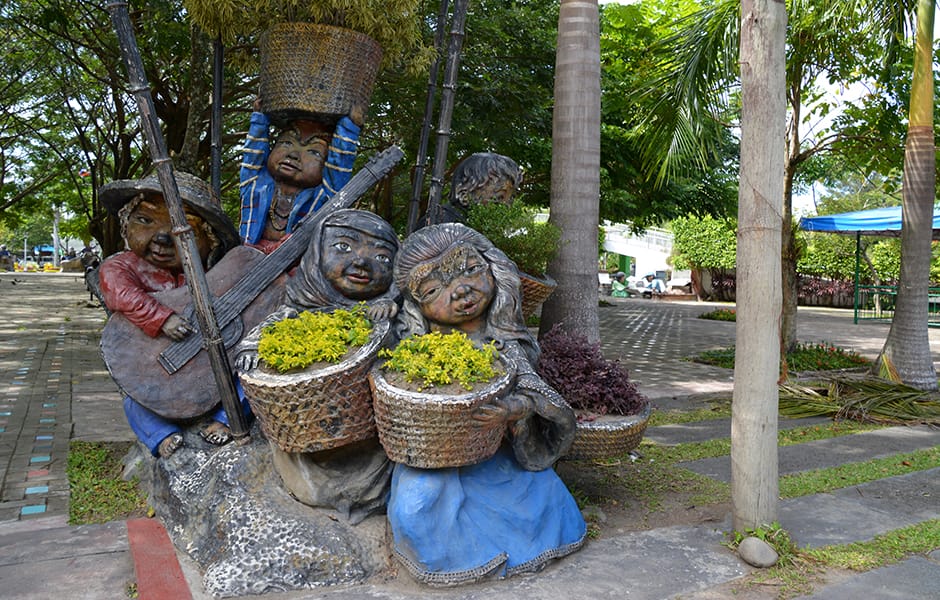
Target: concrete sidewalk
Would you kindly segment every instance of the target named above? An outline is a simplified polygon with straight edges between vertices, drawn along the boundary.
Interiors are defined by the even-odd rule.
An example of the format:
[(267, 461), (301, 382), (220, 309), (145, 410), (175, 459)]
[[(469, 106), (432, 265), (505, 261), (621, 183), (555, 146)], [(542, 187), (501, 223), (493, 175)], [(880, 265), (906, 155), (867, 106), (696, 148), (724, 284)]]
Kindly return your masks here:
[[(69, 439), (109, 442), (134, 439), (124, 419), (118, 392), (98, 355), (97, 342), (105, 313), (89, 299), (80, 275), (0, 273), (0, 301), (6, 316), (0, 323), (0, 437), (0, 588), (3, 598), (123, 598), (131, 585), (140, 584), (140, 598), (205, 598), (199, 574), (184, 554), (166, 548), (159, 531), (141, 531), (137, 524), (121, 522), (71, 528), (66, 524), (68, 491), (65, 469)], [(668, 598), (731, 598), (727, 584), (753, 570), (722, 545), (729, 523), (675, 527), (623, 534), (610, 533), (536, 575), (445, 590), (420, 587), (404, 574), (381, 584), (300, 592), (269, 592), (266, 597), (291, 599), (310, 598), (574, 598), (624, 597), (654, 600)], [(599, 310), (605, 354), (622, 359), (640, 388), (661, 409), (686, 407), (705, 394), (732, 391), (730, 371), (685, 361), (700, 350), (730, 346), (734, 341), (734, 324), (695, 318), (712, 305), (617, 298)], [(801, 546), (869, 539), (877, 533), (940, 516), (938, 469), (781, 503), (781, 521)], [(940, 598), (940, 553), (936, 552), (876, 571), (852, 576), (815, 591), (811, 598)], [(872, 358), (880, 351), (890, 325), (866, 322), (853, 326), (850, 311), (800, 308), (799, 340), (829, 342)], [(880, 448), (886, 441), (873, 436), (790, 450), (794, 470), (840, 452), (838, 462)], [(727, 437), (730, 424), (721, 421), (649, 429), (646, 436), (664, 444)], [(919, 428), (892, 428), (887, 435), (898, 448), (923, 448), (938, 444), (936, 432)], [(689, 467), (722, 479), (727, 467), (717, 459)], [(940, 363), (940, 331), (930, 331), (935, 364)], [(185, 589), (174, 588), (173, 569), (178, 569)], [(859, 440), (873, 444), (851, 449)]]

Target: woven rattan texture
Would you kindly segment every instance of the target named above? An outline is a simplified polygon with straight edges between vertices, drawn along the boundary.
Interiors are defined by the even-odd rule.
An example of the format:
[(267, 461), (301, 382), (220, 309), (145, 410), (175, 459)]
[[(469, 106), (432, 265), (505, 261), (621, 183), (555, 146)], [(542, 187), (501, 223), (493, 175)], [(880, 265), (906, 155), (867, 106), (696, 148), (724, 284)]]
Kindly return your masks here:
[(637, 415), (625, 416), (606, 416), (591, 422), (578, 423), (575, 438), (570, 450), (563, 458), (569, 460), (602, 459), (621, 455), (634, 449), (640, 444), (648, 423), (650, 415), (650, 410), (648, 405), (643, 412)]
[(510, 367), (487, 387), (477, 392), (454, 396), (411, 391), (392, 386), (384, 376), (380, 368), (376, 365), (369, 374), (374, 402), (375, 416), (380, 442), (391, 460), (416, 468), (438, 468), (464, 466), (481, 462), (495, 454), (507, 430), (504, 423), (493, 426), (477, 426), (471, 416), (473, 409), (507, 394), (514, 380), (514, 370)]
[(240, 376), (246, 396), (265, 436), (285, 452), (312, 452), (344, 446), (376, 435), (368, 373), (390, 329), (388, 322), (375, 325), (370, 341), (343, 362), (318, 370), (309, 369), (299, 373), (275, 374), (257, 368)]
[(369, 36), (349, 29), (317, 24), (292, 22), (276, 24), (262, 36), (260, 50), (260, 82), (262, 109), (277, 124), (281, 125), (293, 119), (304, 118), (333, 120), (348, 113), (354, 104), (368, 106), (382, 54), (382, 48)]
[(556, 282), (549, 278), (535, 278), (524, 273), (520, 273), (522, 301), (521, 299), (523, 317), (526, 319), (535, 314), (543, 302), (550, 296), (557, 286)]

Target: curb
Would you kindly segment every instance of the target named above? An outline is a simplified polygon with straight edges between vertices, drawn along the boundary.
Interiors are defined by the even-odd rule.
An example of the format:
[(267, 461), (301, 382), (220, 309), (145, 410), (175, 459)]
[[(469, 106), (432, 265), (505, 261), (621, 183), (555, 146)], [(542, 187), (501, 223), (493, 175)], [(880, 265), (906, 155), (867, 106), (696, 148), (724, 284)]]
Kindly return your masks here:
[(131, 519), (126, 522), (129, 546), (133, 560), (139, 600), (192, 600), (192, 595), (177, 558), (175, 549), (163, 525), (157, 519)]

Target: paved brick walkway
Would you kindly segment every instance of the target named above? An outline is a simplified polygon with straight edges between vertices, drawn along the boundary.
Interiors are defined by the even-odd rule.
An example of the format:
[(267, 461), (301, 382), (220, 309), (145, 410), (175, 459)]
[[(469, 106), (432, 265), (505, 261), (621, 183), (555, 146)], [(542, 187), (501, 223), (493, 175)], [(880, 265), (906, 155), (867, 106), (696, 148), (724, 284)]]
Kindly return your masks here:
[[(90, 301), (80, 275), (0, 273), (0, 478), (0, 590), (9, 598), (49, 598), (68, 590), (69, 597), (91, 599), (123, 597), (129, 583), (148, 584), (150, 575), (165, 574), (177, 566), (170, 551), (165, 558), (144, 560), (133, 551), (130, 522), (65, 528), (68, 503), (66, 464), (69, 440), (114, 441), (134, 439), (122, 413), (120, 395), (98, 353), (99, 333), (105, 321), (104, 310)], [(719, 585), (740, 576), (749, 569), (725, 548), (715, 524), (644, 531), (592, 541), (585, 549), (536, 577), (514, 579), (494, 585), (413, 592), (413, 584), (367, 586), (284, 594), (285, 598), (415, 598), (463, 600), (485, 596), (496, 599), (610, 596), (615, 593), (656, 600), (669, 597), (727, 598)], [(620, 357), (641, 389), (660, 409), (687, 406), (700, 394), (732, 391), (731, 371), (689, 362), (686, 358), (702, 350), (733, 345), (735, 325), (696, 318), (713, 305), (634, 299), (613, 299), (599, 310), (603, 350), (609, 358)], [(861, 523), (883, 529), (936, 517), (935, 470), (876, 482), (832, 493), (786, 501), (781, 508), (781, 522), (805, 542), (813, 532), (839, 532), (847, 541), (874, 535), (870, 528), (860, 531), (858, 514), (872, 515)], [(873, 358), (880, 351), (890, 325), (869, 322), (853, 325), (850, 311), (801, 308), (798, 323), (800, 341), (826, 341)], [(939, 597), (940, 549), (921, 559), (911, 559), (876, 573), (881, 587), (908, 597)], [(868, 587), (871, 573), (818, 592), (812, 598), (831, 600), (858, 596), (857, 581)], [(177, 550), (194, 599), (208, 600), (194, 566)], [(701, 424), (713, 436), (726, 437), (726, 421)], [(929, 332), (936, 365), (940, 363), (940, 329)], [(683, 566), (665, 576), (664, 565)], [(622, 570), (624, 556), (630, 557), (630, 570)], [(897, 511), (898, 497), (910, 516)], [(142, 547), (151, 550), (155, 542), (148, 537)], [(139, 589), (142, 599), (154, 590)], [(889, 597), (876, 590), (870, 597)], [(886, 522), (884, 513), (896, 518)]]
[(118, 412), (120, 395), (104, 367), (97, 350), (98, 333), (104, 322), (104, 310), (89, 301), (81, 275), (7, 273), (0, 276), (0, 301), (3, 317), (0, 321), (0, 466), (3, 476), (0, 491), (0, 521), (67, 515), (69, 495), (66, 467), (70, 439), (131, 439), (129, 429)]

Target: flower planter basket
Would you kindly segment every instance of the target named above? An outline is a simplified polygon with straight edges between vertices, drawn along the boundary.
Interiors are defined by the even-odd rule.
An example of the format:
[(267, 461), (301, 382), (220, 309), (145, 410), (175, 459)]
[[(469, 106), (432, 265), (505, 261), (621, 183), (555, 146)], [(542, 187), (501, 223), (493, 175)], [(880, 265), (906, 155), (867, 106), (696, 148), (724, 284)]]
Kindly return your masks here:
[(650, 418), (650, 406), (648, 403), (640, 414), (626, 416), (614, 415), (601, 416), (595, 421), (578, 423), (575, 438), (570, 450), (562, 459), (569, 460), (601, 459), (621, 455), (634, 449), (639, 445)]
[(260, 93), (263, 111), (277, 124), (281, 125), (290, 120), (300, 118), (332, 120), (349, 113), (354, 104), (368, 106), (383, 50), (377, 42), (365, 34), (341, 27), (299, 22), (286, 22), (274, 25), (262, 35), (260, 46)]
[(557, 282), (549, 276), (537, 277), (526, 273), (520, 272), (523, 317), (527, 319), (536, 313), (544, 301), (550, 296), (557, 286)]
[(416, 468), (438, 468), (464, 466), (479, 463), (495, 454), (505, 434), (505, 424), (484, 427), (476, 426), (470, 415), (475, 408), (505, 395), (515, 380), (513, 365), (501, 360), (504, 372), (484, 388), (477, 391), (456, 395), (413, 391), (396, 387), (390, 383), (378, 365), (373, 368), (369, 375), (374, 401), (375, 417), (380, 442), (391, 460)]
[(390, 330), (390, 322), (385, 321), (374, 324), (369, 342), (341, 362), (321, 368), (310, 367), (295, 373), (280, 374), (258, 367), (240, 375), (241, 382), (250, 405), (266, 437), (284, 451), (294, 453), (319, 451), (339, 447), (374, 437), (376, 433), (370, 388), (367, 375)]

